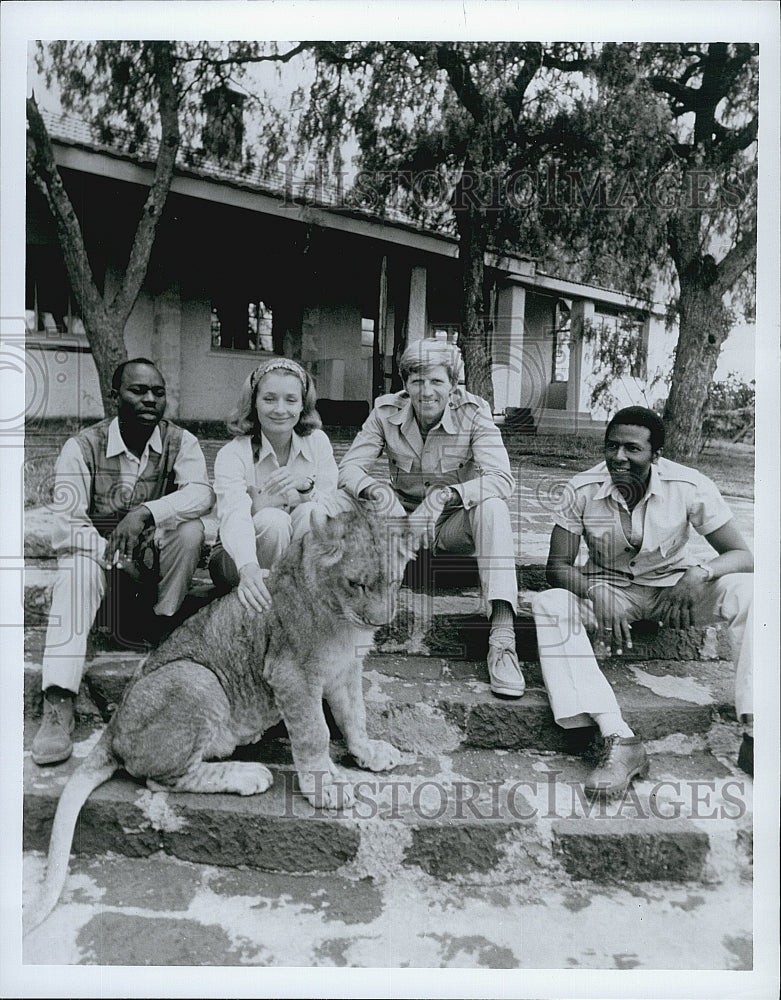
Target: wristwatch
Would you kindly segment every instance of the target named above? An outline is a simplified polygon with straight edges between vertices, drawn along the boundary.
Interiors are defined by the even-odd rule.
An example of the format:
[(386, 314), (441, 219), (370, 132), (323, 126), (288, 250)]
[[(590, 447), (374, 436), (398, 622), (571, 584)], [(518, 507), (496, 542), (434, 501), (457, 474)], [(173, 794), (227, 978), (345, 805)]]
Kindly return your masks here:
[(711, 565), (706, 563), (696, 563), (696, 568), (700, 569), (706, 574), (704, 582), (708, 582), (712, 580), (714, 575), (713, 569)]
[(309, 478), (306, 482), (305, 486), (302, 488), (299, 486), (295, 488), (299, 494), (305, 494), (311, 492), (314, 486), (314, 478)]

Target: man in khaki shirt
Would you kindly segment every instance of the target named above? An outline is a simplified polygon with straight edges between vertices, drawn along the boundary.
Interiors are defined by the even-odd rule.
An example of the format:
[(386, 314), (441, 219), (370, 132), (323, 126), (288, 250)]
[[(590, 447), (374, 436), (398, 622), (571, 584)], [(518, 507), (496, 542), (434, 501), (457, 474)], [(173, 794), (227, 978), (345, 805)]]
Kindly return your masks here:
[[(526, 687), (515, 650), (514, 617), (517, 607), (517, 585), (512, 530), (507, 502), (515, 487), (507, 453), (487, 402), (457, 386), (461, 360), (458, 348), (429, 338), (410, 344), (399, 361), (405, 390), (380, 397), (340, 465), (338, 486), (389, 516), (411, 512), (427, 497), (435, 496), (425, 527), (423, 543), (438, 552), (476, 554), (483, 599), (490, 622), (488, 666), (492, 692), (507, 697), (521, 697)], [(383, 451), (388, 455), (391, 485), (377, 482), (368, 471)]]
[[(665, 427), (657, 414), (641, 406), (621, 409), (607, 425), (604, 462), (570, 480), (555, 511), (546, 575), (553, 589), (537, 594), (533, 604), (543, 676), (555, 719), (564, 729), (597, 724), (605, 741), (603, 760), (587, 779), (585, 789), (591, 793), (619, 794), (633, 778), (647, 772), (648, 761), (645, 749), (624, 720), (614, 694), (598, 666), (587, 633), (592, 633), (601, 650), (610, 649), (618, 654), (632, 646), (632, 622), (645, 618), (678, 628), (717, 618), (726, 622), (736, 663), (736, 710), (746, 732), (739, 762), (744, 769), (753, 771), (751, 680), (751, 629), (746, 630), (753, 599), (753, 558), (716, 486), (698, 471), (661, 458)], [(716, 552), (716, 558), (696, 565), (685, 549), (690, 527), (706, 538)], [(582, 568), (575, 565), (582, 537), (586, 544), (589, 559)]]

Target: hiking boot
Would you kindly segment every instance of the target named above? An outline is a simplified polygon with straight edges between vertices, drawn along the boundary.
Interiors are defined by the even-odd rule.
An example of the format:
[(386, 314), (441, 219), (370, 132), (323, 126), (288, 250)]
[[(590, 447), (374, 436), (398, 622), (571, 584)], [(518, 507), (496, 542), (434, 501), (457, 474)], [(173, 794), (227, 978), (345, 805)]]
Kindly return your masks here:
[(744, 732), (737, 760), (737, 764), (739, 768), (752, 777), (754, 776), (754, 736)]
[(519, 698), (525, 693), (525, 680), (519, 664), (515, 648), (504, 648), (492, 645), (489, 640), (487, 663), (489, 673), (491, 690), (494, 694), (512, 698)]
[(597, 766), (588, 776), (584, 785), (587, 795), (603, 795), (609, 797), (623, 793), (636, 776), (647, 776), (649, 765), (648, 755), (639, 737), (622, 737), (618, 735), (605, 736), (602, 756)]
[(73, 746), (71, 736), (75, 727), (74, 709), (75, 703), (75, 695), (69, 693), (62, 695), (52, 693), (47, 689), (44, 695), (43, 721), (34, 739), (31, 752), (32, 760), (39, 765), (55, 764), (67, 760), (71, 755)]

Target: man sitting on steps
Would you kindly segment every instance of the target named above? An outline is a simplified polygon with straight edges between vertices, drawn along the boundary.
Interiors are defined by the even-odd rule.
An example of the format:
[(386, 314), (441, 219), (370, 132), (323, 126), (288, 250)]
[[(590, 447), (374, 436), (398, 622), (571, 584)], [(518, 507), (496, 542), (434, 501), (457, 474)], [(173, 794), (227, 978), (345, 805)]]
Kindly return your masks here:
[(199, 560), (204, 532), (200, 517), (211, 509), (214, 499), (200, 445), (193, 435), (163, 418), (166, 405), (165, 382), (153, 362), (137, 357), (118, 366), (111, 381), (118, 414), (85, 429), (65, 443), (56, 463), (54, 497), (56, 512), (52, 540), (58, 559), (43, 660), (44, 719), (32, 745), (32, 759), (39, 765), (59, 763), (71, 756), (75, 698), (82, 678), (88, 633), (106, 591), (106, 573), (115, 572), (150, 585), (157, 595), (147, 637), (155, 641), (173, 627), (173, 617), (181, 606)]
[[(586, 780), (586, 791), (592, 794), (621, 794), (633, 778), (648, 771), (645, 747), (624, 720), (613, 691), (597, 664), (587, 633), (594, 633), (598, 648), (619, 654), (632, 647), (632, 622), (647, 618), (679, 629), (715, 618), (726, 621), (736, 663), (736, 710), (745, 732), (739, 765), (753, 774), (753, 746), (751, 688), (751, 626), (746, 627), (753, 600), (753, 557), (717, 487), (701, 473), (661, 457), (665, 428), (657, 413), (635, 405), (618, 411), (607, 426), (604, 447), (605, 461), (568, 481), (554, 514), (546, 576), (553, 589), (535, 595), (533, 605), (543, 677), (556, 722), (566, 729), (596, 724), (605, 740), (603, 759)], [(685, 552), (690, 526), (706, 538), (718, 555), (714, 559), (694, 565)], [(585, 567), (575, 566), (582, 536), (589, 551)]]
[[(422, 544), (436, 553), (476, 554), (484, 607), (490, 620), (488, 669), (492, 693), (509, 698), (520, 698), (526, 689), (515, 646), (514, 620), (517, 607), (517, 583), (511, 522), (507, 502), (515, 487), (508, 454), (486, 401), (458, 387), (461, 356), (457, 347), (429, 338), (411, 343), (400, 358), (399, 367), (405, 390), (381, 396), (339, 466), (339, 487), (391, 517), (413, 510), (432, 492), (439, 492), (440, 504), (432, 507)], [(382, 451), (387, 453), (391, 478), (390, 486), (375, 480), (369, 472)]]

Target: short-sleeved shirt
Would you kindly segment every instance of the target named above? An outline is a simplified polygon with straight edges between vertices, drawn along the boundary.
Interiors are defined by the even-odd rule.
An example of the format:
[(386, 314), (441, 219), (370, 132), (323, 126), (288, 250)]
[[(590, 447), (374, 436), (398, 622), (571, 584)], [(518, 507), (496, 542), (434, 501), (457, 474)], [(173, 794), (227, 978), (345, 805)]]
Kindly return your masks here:
[(507, 452), (486, 400), (462, 389), (453, 392), (440, 421), (429, 431), (424, 440), (414, 415), (410, 398), (406, 391), (381, 396), (340, 464), (339, 486), (356, 496), (376, 481), (368, 472), (384, 449), (388, 458), (391, 484), (406, 509), (412, 509), (425, 497), (431, 487), (448, 485), (459, 493), (463, 506), (467, 509), (488, 498), (509, 499), (515, 487)]
[(628, 507), (613, 483), (605, 461), (569, 480), (553, 513), (554, 523), (572, 533), (583, 537), (588, 550), (588, 560), (583, 572), (606, 579), (620, 586), (635, 584), (660, 587), (673, 586), (694, 560), (685, 553), (690, 525), (700, 535), (707, 535), (726, 524), (733, 515), (714, 483), (698, 471), (660, 457), (651, 467), (650, 479), (646, 494), (631, 513), (631, 525), (625, 531), (620, 512), (623, 507), (626, 522)]

